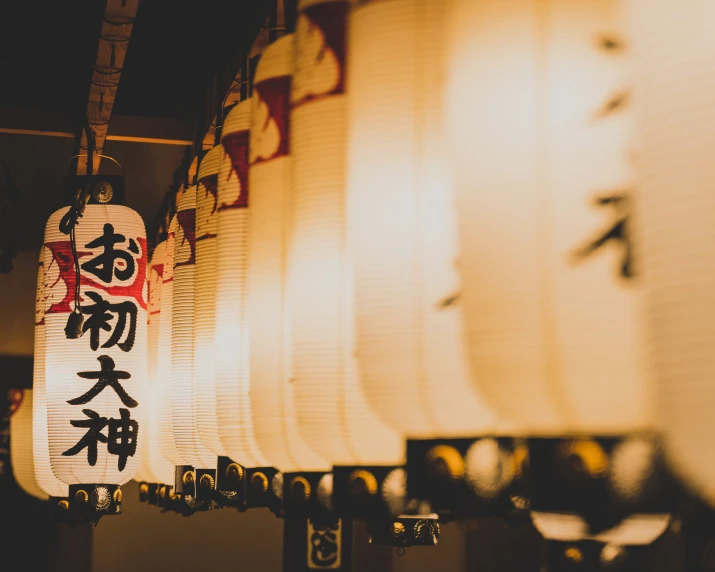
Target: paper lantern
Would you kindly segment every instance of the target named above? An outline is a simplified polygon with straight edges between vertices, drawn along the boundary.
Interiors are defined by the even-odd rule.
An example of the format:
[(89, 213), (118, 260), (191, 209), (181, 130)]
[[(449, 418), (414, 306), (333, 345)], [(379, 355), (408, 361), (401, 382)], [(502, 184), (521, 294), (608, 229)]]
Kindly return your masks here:
[(160, 303), (159, 327), (157, 358), (157, 369), (158, 391), (160, 398), (156, 406), (156, 413), (158, 420), (158, 436), (159, 448), (162, 454), (171, 465), (178, 466), (185, 464), (177, 449), (174, 436), (172, 416), (173, 405), (172, 392), (172, 334), (173, 312), (174, 262), (174, 246), (178, 223), (176, 215), (170, 221), (165, 243), (163, 265), (163, 270)]
[(49, 305), (50, 296), (45, 295), (45, 289), (59, 278), (59, 270), (57, 265), (51, 265), (48, 273), (45, 263), (48, 250), (44, 245), (41, 249), (38, 264), (38, 273), (36, 295), (34, 340), (32, 421), (33, 457), (35, 476), (40, 487), (48, 495), (54, 497), (68, 497), (68, 485), (59, 480), (52, 471), (50, 460), (46, 395), (45, 368), (46, 339), (45, 324), (45, 312)]
[(513, 2), (454, 0), (447, 33), (450, 59), (446, 83), (446, 122), (458, 198), (462, 278), (468, 350), (475, 380), (498, 414), (520, 423), (529, 435), (561, 435), (577, 432), (615, 435), (651, 428), (653, 395), (643, 373), (642, 327), (639, 319), (639, 290), (632, 263), (629, 220), (631, 183), (632, 117), (626, 94), (628, 84), (618, 1), (520, 0)]
[(40, 486), (35, 474), (35, 465), (33, 455), (33, 430), (32, 421), (33, 407), (32, 390), (12, 390), (10, 425), (10, 457), (14, 477), (21, 489), (29, 495), (46, 501), (48, 496)]
[(248, 329), (247, 316), (247, 272), (249, 211), (248, 162), (248, 147), (252, 105), (250, 99), (240, 103), (226, 116), (223, 128), (222, 143), (224, 154), (220, 167), (218, 180), (217, 249), (216, 273), (217, 277), (215, 342), (215, 362), (217, 413), (220, 440), (227, 455), (235, 461), (247, 466), (266, 466), (265, 460), (256, 446), (251, 415)]
[(636, 200), (634, 209), (638, 269), (647, 285), (647, 323), (649, 327), (649, 364), (658, 393), (658, 420), (667, 454), (677, 474), (706, 501), (715, 507), (715, 484), (712, 480), (715, 458), (711, 437), (715, 424), (712, 413), (715, 406), (713, 379), (715, 360), (712, 350), (715, 339), (715, 269), (712, 263), (715, 253), (715, 199), (712, 188), (715, 176), (712, 158), (715, 82), (715, 41), (710, 24), (715, 16), (715, 5), (701, 0), (685, 4), (669, 1), (653, 4), (638, 0), (628, 2), (634, 59), (633, 101), (637, 119), (638, 148), (638, 178), (635, 184)]
[(216, 324), (217, 260), (218, 173), (223, 154), (223, 148), (219, 145), (207, 152), (200, 164), (196, 206), (196, 259), (195, 312), (194, 381), (197, 392), (196, 398), (197, 423), (202, 442), (217, 456), (225, 456), (225, 451), (220, 440), (216, 413), (217, 409), (214, 342), (214, 333)]
[(121, 485), (133, 477), (138, 463), (137, 447), (139, 436), (140, 387), (146, 382), (146, 290), (147, 246), (143, 222), (137, 213), (127, 207), (112, 205), (88, 205), (75, 229), (77, 252), (80, 263), (80, 303), (84, 316), (83, 337), (68, 340), (64, 331), (72, 306), (76, 280), (69, 237), (60, 231), (59, 222), (68, 209), (57, 211), (49, 219), (45, 233), (45, 273), (56, 272), (57, 280), (46, 283), (45, 292), (49, 305), (45, 314), (46, 344), (45, 369), (50, 455), (52, 470), (59, 479), (68, 484), (97, 484)]
[(198, 390), (194, 383), (194, 354), (196, 247), (196, 186), (191, 186), (183, 193), (177, 208), (174, 242), (174, 265), (171, 340), (171, 372), (172, 418), (175, 446), (185, 464), (198, 468), (214, 468), (216, 464), (216, 457), (201, 440), (197, 422), (196, 401)]
[[(147, 331), (148, 347), (147, 356), (148, 370), (147, 383), (144, 389), (145, 408), (144, 421), (144, 437), (142, 445), (142, 461), (145, 482), (174, 485), (174, 465), (168, 461), (161, 451), (159, 436), (160, 428), (158, 414), (162, 399), (169, 399), (168, 395), (162, 395), (159, 380), (158, 357), (161, 317), (161, 297), (163, 284), (164, 262), (166, 255), (166, 241), (162, 241), (155, 248), (148, 269), (148, 316)], [(140, 480), (139, 471), (135, 480)]]
[(263, 455), (270, 464), (286, 472), (309, 468), (330, 466), (327, 461), (319, 458), (303, 441), (298, 430), (291, 379), (291, 349), (287, 311), (287, 257), (290, 240), (290, 220), (292, 209), (292, 179), (289, 137), (290, 91), (293, 68), (293, 34), (280, 38), (263, 52), (254, 76), (252, 118), (250, 133), (250, 157), (251, 213), (248, 244), (248, 294), (247, 313), (249, 325), (251, 394), (252, 415), (256, 442)]
[(443, 0), (389, 0), (356, 4), (350, 15), (348, 37), (348, 165), (347, 218), (354, 262), (357, 311), (357, 345), (363, 385), (373, 407), (395, 429), (411, 437), (471, 436), (493, 428), (491, 415), (480, 400), (470, 376), (464, 340), (457, 260), (456, 216), (451, 185), (447, 174), (442, 115), (442, 79), (444, 75), (445, 7)]
[(299, 429), (307, 444), (333, 464), (397, 463), (403, 456), (402, 445), (396, 434), (388, 430), (369, 407), (360, 384), (360, 374), (355, 352), (354, 294), (351, 262), (348, 255), (345, 222), (345, 148), (347, 135), (345, 89), (345, 26), (347, 3), (340, 1), (305, 0), (300, 2), (295, 38), (295, 69), (291, 93), (292, 107), (290, 145), (293, 163), (293, 205), (291, 221), (292, 230), (289, 267), (289, 310), (293, 360), (292, 373)]

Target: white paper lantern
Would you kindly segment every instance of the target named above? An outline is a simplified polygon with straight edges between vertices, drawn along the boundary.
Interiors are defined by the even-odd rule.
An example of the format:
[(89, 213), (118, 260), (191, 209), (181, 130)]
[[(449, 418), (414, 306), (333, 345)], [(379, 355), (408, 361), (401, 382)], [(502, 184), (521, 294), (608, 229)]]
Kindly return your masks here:
[(174, 247), (173, 307), (172, 316), (171, 357), (172, 421), (176, 448), (185, 464), (198, 468), (215, 468), (217, 458), (201, 440), (197, 419), (197, 389), (194, 382), (195, 279), (196, 275), (196, 186), (191, 186), (183, 193), (177, 208)]
[(36, 477), (33, 453), (33, 394), (32, 390), (13, 390), (12, 395), (10, 423), (10, 449), (11, 463), (14, 477), (21, 489), (29, 495), (44, 500), (49, 497), (40, 486)]
[(410, 437), (470, 436), (493, 428), (492, 415), (480, 401), (470, 376), (464, 340), (457, 260), (456, 217), (453, 194), (446, 167), (442, 109), (442, 91), (445, 63), (446, 10), (444, 0), (390, 0), (355, 4), (349, 17), (348, 46), (348, 224), (354, 261), (357, 314), (357, 344), (363, 383), (371, 404), (393, 428)]
[(69, 487), (55, 476), (51, 468), (47, 416), (45, 369), (45, 347), (46, 343), (45, 320), (45, 312), (49, 305), (50, 296), (45, 295), (45, 289), (60, 278), (59, 269), (56, 264), (51, 266), (48, 273), (45, 263), (50, 264), (51, 258), (46, 258), (50, 251), (43, 245), (39, 257), (36, 295), (35, 318), (33, 374), (33, 434), (33, 457), (35, 473), (38, 484), (44, 492), (53, 497), (67, 497)]
[(474, 377), (496, 412), (523, 425), (525, 432), (534, 435), (574, 433), (619, 434), (651, 428), (653, 397), (645, 378), (637, 278), (633, 278), (629, 220), (631, 186), (632, 114), (628, 104), (627, 54), (623, 48), (619, 0), (518, 0), (514, 2), (453, 0), (447, 36), (450, 60), (446, 84), (447, 123), (458, 198), (462, 279), (468, 348)]
[(216, 324), (217, 262), (218, 176), (220, 164), (223, 157), (223, 148), (219, 145), (207, 152), (200, 163), (196, 207), (196, 244), (195, 341), (194, 381), (197, 392), (196, 396), (197, 420), (200, 437), (205, 445), (217, 456), (225, 456), (225, 451), (219, 436), (217, 414), (214, 336)]
[(84, 316), (83, 337), (68, 340), (64, 330), (71, 310), (76, 281), (69, 236), (59, 231), (59, 221), (68, 209), (62, 209), (51, 216), (45, 231), (46, 262), (45, 273), (59, 271), (57, 280), (46, 285), (45, 292), (50, 304), (45, 314), (46, 340), (45, 367), (50, 456), (52, 469), (56, 476), (67, 484), (123, 484), (133, 477), (138, 463), (137, 444), (140, 433), (140, 386), (146, 383), (146, 292), (147, 246), (143, 222), (137, 213), (127, 207), (111, 205), (89, 205), (75, 228), (77, 251), (81, 267), (80, 302)]
[(295, 411), (293, 385), (291, 381), (291, 348), (287, 309), (287, 258), (290, 241), (290, 219), (292, 211), (292, 168), (289, 147), (290, 90), (293, 67), (293, 34), (276, 41), (263, 52), (254, 76), (252, 120), (250, 134), (250, 161), (251, 213), (249, 234), (247, 311), (249, 326), (251, 397), (252, 414), (256, 443), (269, 464), (287, 472), (310, 468), (329, 468), (329, 463), (315, 454), (303, 441), (299, 433)]
[(183, 465), (184, 461), (178, 451), (174, 436), (172, 416), (173, 405), (172, 392), (172, 332), (173, 310), (174, 264), (174, 245), (178, 222), (175, 215), (170, 222), (165, 243), (162, 281), (160, 303), (158, 348), (157, 355), (157, 374), (159, 399), (156, 405), (156, 414), (158, 418), (158, 434), (159, 448), (162, 454), (171, 465), (176, 466)]
[[(164, 265), (166, 254), (166, 241), (162, 241), (155, 248), (148, 269), (148, 321), (147, 328), (148, 350), (148, 375), (144, 393), (145, 404), (143, 445), (142, 450), (142, 461), (145, 472), (145, 478), (152, 478), (146, 482), (174, 485), (174, 467), (161, 452), (159, 435), (160, 429), (159, 420), (159, 410), (162, 399), (169, 399), (168, 395), (162, 396), (159, 379), (158, 358), (161, 318), (161, 299), (163, 283)], [(139, 480), (139, 475), (134, 479)]]
[(251, 117), (251, 100), (240, 102), (226, 117), (223, 128), (222, 143), (224, 154), (220, 167), (218, 180), (217, 251), (217, 279), (215, 345), (217, 416), (220, 440), (227, 455), (235, 461), (247, 466), (265, 466), (266, 462), (256, 445), (251, 414), (248, 328), (247, 317), (247, 293), (249, 209), (248, 166), (248, 148)]
[(295, 68), (291, 96), (292, 107), (290, 144), (293, 161), (293, 202), (289, 276), (289, 312), (293, 351), (293, 374), (298, 422), (302, 436), (313, 449), (334, 464), (397, 463), (403, 457), (403, 446), (397, 434), (388, 430), (369, 407), (361, 386), (355, 350), (354, 298), (351, 262), (348, 255), (345, 222), (345, 178), (346, 108), (344, 85), (346, 3), (341, 1), (305, 0), (300, 2), (295, 38)]
[(635, 223), (637, 234), (638, 269), (647, 285), (647, 318), (650, 346), (649, 364), (658, 393), (658, 420), (668, 456), (679, 476), (708, 502), (715, 507), (715, 484), (712, 479), (715, 457), (711, 436), (715, 427), (713, 412), (715, 405), (715, 356), (712, 349), (715, 342), (715, 243), (715, 167), (712, 160), (715, 113), (715, 37), (712, 32), (715, 4), (701, 0), (689, 2), (631, 0), (629, 19), (635, 63), (633, 100), (636, 111), (638, 136)]

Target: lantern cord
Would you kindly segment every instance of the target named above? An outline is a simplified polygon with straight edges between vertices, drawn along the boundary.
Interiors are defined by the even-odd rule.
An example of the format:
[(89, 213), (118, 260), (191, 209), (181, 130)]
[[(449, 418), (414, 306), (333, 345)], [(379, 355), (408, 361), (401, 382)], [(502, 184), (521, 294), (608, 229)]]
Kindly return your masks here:
[(87, 182), (85, 186), (77, 195), (74, 202), (60, 221), (59, 229), (64, 234), (69, 234), (75, 273), (74, 306), (65, 328), (66, 338), (75, 339), (81, 337), (82, 333), (83, 319), (81, 308), (81, 274), (77, 250), (75, 228), (82, 216), (90, 195), (93, 167), (93, 160), (95, 149), (95, 142), (93, 133), (88, 118), (84, 118), (83, 127), (87, 140)]

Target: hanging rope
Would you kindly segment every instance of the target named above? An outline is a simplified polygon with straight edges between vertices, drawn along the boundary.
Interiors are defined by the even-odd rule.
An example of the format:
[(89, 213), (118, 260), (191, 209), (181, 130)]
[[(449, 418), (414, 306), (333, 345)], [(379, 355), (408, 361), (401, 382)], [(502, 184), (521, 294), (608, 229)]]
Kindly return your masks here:
[(59, 230), (64, 234), (69, 234), (75, 273), (75, 285), (73, 310), (68, 318), (64, 333), (68, 339), (75, 339), (82, 336), (83, 318), (81, 307), (81, 274), (77, 250), (75, 228), (83, 214), (90, 195), (95, 147), (95, 139), (88, 119), (86, 117), (83, 126), (87, 141), (87, 181), (85, 187), (78, 192), (74, 202), (60, 221)]

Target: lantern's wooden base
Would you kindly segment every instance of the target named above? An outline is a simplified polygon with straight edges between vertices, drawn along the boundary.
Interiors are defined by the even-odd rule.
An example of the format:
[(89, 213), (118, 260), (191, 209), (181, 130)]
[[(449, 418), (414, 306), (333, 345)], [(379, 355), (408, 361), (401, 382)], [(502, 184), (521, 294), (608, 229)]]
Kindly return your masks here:
[(441, 521), (497, 516), (516, 522), (527, 519), (529, 505), (526, 475), (528, 456), (525, 442), (509, 437), (480, 436), (482, 437), (419, 440), (410, 439), (407, 443), (407, 490), (409, 498), (429, 501), (431, 511), (438, 514)]
[(310, 518), (321, 517), (332, 514), (332, 473), (320, 472), (293, 472), (283, 474), (283, 512), (286, 518), (293, 517)]
[(283, 488), (283, 476), (275, 467), (256, 467), (246, 469), (246, 502), (247, 508), (268, 508), (271, 512), (277, 516), (283, 515), (283, 504), (282, 500)]
[(385, 465), (381, 466), (333, 466), (333, 477), (332, 508), (338, 516), (357, 519), (381, 521), (408, 512), (413, 515), (417, 508), (417, 503), (411, 503), (415, 506), (408, 507), (406, 487), (406, 475), (403, 467)]
[(53, 505), (52, 516), (55, 521), (66, 523), (74, 527), (85, 524), (96, 525), (102, 516), (121, 514), (122, 492), (119, 485), (97, 484), (70, 485), (68, 498), (50, 498)]
[(159, 499), (158, 492), (161, 485), (157, 483), (138, 482), (139, 502), (151, 505), (158, 505)]
[(348, 519), (341, 519), (323, 512), (323, 515), (310, 518), (298, 516), (287, 516), (284, 521), (283, 572), (306, 572), (318, 569), (333, 570), (348, 572), (352, 569), (352, 522)]
[(214, 496), (216, 477), (216, 469), (200, 469), (187, 465), (175, 466), (175, 480), (174, 493), (183, 497), (191, 499), (199, 504), (211, 504)]
[[(575, 515), (585, 521), (587, 535), (596, 535), (612, 529), (627, 518), (634, 516), (652, 518), (660, 514), (665, 518), (676, 511), (680, 487), (669, 471), (661, 454), (661, 449), (654, 436), (639, 436), (607, 437), (575, 436), (571, 438), (532, 438), (528, 440), (531, 489), (530, 502), (532, 512), (538, 515)], [(537, 528), (544, 528), (536, 520)]]
[(216, 481), (216, 485), (214, 493), (214, 501), (220, 506), (230, 506), (242, 511), (247, 508), (246, 499), (247, 494), (246, 485), (246, 473), (245, 468), (228, 457), (223, 456), (219, 456), (217, 460)]

